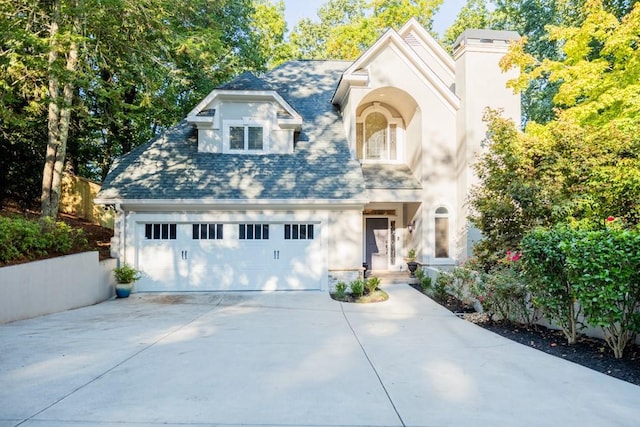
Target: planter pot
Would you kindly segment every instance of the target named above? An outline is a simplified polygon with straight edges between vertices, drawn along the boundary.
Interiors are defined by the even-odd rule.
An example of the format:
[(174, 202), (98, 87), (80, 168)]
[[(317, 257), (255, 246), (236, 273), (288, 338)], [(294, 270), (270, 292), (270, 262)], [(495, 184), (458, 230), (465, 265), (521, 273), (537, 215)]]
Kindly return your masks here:
[(121, 283), (117, 283), (115, 287), (115, 290), (117, 298), (125, 298), (129, 297), (133, 287), (133, 283), (129, 283), (125, 284)]
[(411, 278), (415, 278), (415, 271), (417, 270), (418, 264), (416, 261), (410, 261), (406, 263), (410, 272), (410, 276)]

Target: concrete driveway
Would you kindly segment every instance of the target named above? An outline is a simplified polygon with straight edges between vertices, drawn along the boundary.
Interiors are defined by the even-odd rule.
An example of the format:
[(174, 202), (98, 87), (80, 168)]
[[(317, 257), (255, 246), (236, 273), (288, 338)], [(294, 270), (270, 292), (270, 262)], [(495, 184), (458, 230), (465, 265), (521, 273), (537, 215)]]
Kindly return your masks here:
[(640, 424), (640, 388), (507, 340), (458, 318), (406, 285), (386, 286), (392, 298), (386, 303), (363, 305), (337, 303), (321, 292), (229, 293), (165, 295), (161, 294), (137, 294), (126, 300), (111, 300), (99, 305), (0, 326), (0, 426), (118, 425), (123, 426), (179, 425), (256, 426), (552, 426), (635, 426)]

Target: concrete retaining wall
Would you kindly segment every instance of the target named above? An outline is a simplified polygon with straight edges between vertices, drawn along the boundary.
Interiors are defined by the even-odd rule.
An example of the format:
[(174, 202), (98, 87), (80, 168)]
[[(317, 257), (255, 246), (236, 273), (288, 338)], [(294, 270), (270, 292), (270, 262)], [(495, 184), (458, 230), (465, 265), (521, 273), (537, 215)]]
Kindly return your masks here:
[(0, 268), (0, 324), (95, 304), (111, 298), (114, 294), (114, 280), (111, 270), (117, 265), (115, 258), (99, 262), (97, 252), (82, 253)]

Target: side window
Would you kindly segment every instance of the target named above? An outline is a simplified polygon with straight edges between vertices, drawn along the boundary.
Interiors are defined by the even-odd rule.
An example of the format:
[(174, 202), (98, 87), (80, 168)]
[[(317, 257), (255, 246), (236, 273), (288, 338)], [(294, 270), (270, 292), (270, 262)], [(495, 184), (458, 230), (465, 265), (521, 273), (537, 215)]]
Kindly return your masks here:
[(176, 240), (176, 224), (166, 223), (160, 224), (145, 224), (145, 238), (151, 240)]
[(219, 240), (223, 239), (223, 224), (192, 224), (192, 239), (197, 240)]
[(239, 224), (238, 236), (240, 240), (269, 240), (269, 224)]
[(443, 207), (438, 207), (435, 212), (435, 258), (449, 258), (449, 219), (448, 210)]
[(285, 224), (284, 229), (284, 240), (309, 240), (314, 239), (314, 224)]

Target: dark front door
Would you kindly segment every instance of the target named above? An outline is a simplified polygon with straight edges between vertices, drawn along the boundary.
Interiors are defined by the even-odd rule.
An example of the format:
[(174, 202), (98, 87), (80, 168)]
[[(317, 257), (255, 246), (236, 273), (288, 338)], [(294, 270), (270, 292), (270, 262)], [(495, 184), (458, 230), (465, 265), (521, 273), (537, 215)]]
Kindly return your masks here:
[(368, 218), (366, 221), (366, 237), (365, 235), (366, 260), (370, 270), (388, 270), (388, 265), (387, 261), (388, 257), (388, 218)]

